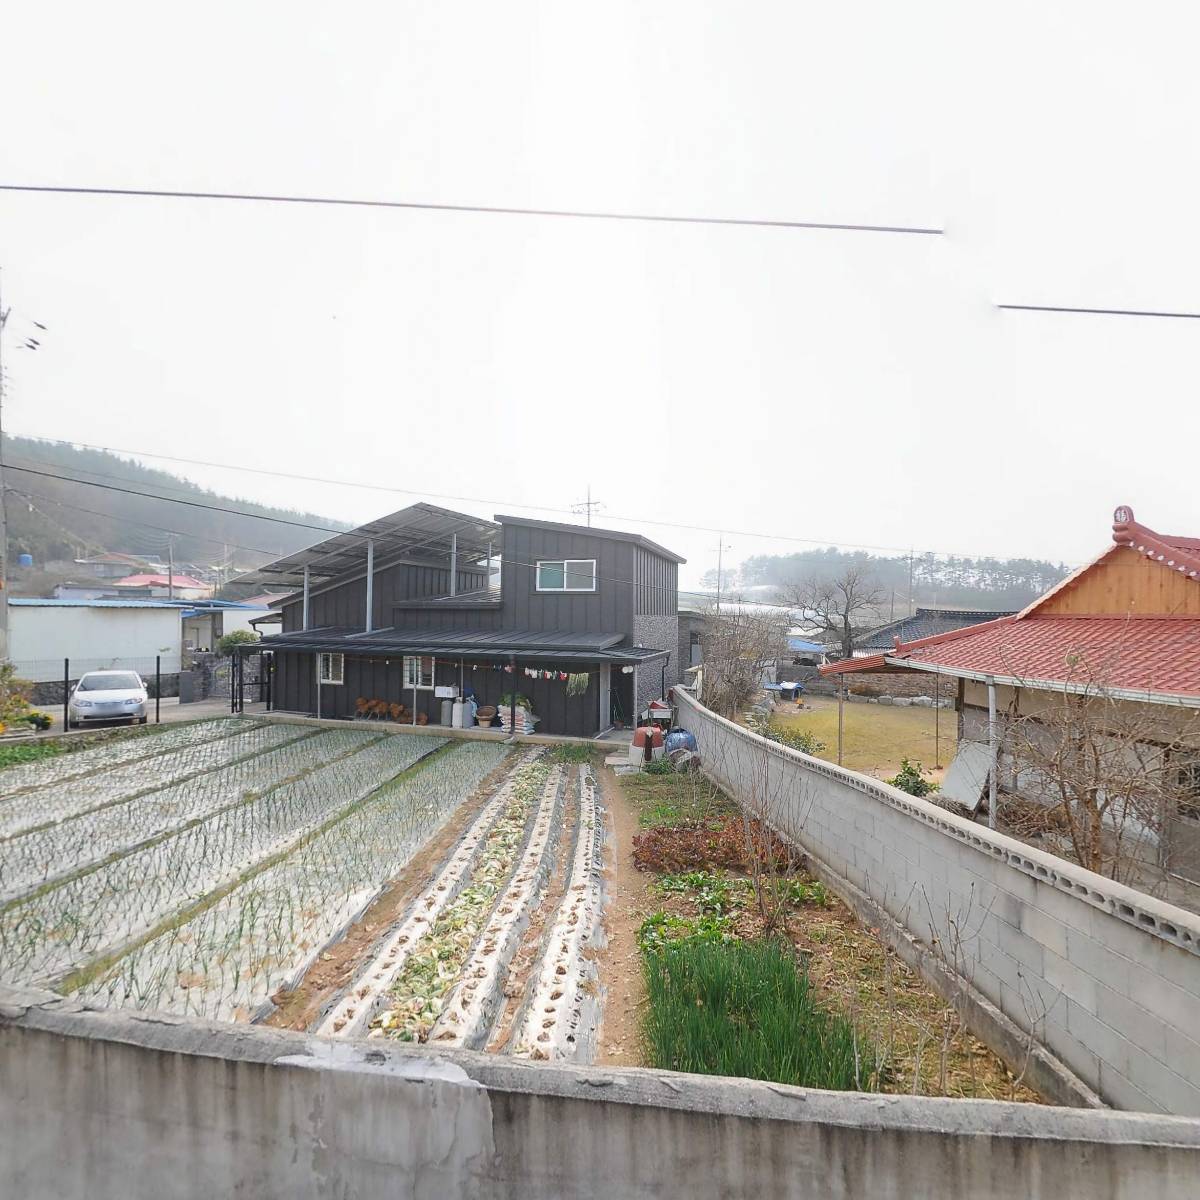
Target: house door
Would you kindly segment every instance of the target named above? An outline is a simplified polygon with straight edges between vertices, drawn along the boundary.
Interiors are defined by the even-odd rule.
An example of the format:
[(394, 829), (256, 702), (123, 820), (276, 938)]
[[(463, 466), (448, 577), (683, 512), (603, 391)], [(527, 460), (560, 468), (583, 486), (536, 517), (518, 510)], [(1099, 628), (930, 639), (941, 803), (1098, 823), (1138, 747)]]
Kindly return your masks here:
[(611, 665), (605, 664), (600, 667), (599, 674), (599, 727), (598, 732), (603, 732), (611, 726)]

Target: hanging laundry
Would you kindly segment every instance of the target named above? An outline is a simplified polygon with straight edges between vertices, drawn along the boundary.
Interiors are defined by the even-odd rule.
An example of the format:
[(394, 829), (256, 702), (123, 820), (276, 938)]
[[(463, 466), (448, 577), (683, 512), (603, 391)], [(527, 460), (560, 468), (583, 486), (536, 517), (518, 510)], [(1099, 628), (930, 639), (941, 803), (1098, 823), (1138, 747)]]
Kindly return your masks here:
[(583, 694), (588, 689), (589, 676), (587, 672), (570, 674), (567, 685), (567, 696), (577, 696)]

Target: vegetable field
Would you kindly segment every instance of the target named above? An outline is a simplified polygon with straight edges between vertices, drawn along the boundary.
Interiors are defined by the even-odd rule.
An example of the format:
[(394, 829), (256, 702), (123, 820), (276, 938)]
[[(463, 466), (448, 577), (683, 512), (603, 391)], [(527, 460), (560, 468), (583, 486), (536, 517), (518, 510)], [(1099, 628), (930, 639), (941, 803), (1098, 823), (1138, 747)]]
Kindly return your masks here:
[(0, 770), (0, 980), (36, 984), (96, 1002), (156, 1008), (223, 1019), (253, 1019), (270, 1010), (270, 995), (296, 982), (306, 968), (416, 855), (448, 818), (512, 757), (512, 750), (496, 743), (451, 742), (439, 737), (230, 718), (176, 727)]

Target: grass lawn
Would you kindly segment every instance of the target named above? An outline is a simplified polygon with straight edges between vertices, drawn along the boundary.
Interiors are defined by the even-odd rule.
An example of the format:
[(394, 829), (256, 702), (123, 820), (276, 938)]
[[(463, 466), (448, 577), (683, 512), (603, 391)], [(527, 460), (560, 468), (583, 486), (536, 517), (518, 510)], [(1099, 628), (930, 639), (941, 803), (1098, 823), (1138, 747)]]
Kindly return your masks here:
[[(903, 757), (916, 760), (929, 769), (939, 762), (944, 766), (950, 762), (955, 751), (957, 715), (953, 710), (916, 707), (899, 707), (846, 702), (844, 717), (844, 766), (880, 778), (892, 777), (898, 770)], [(837, 699), (818, 696), (806, 699), (804, 709), (796, 710), (787, 705), (777, 710), (772, 719), (781, 726), (809, 731), (827, 746), (819, 757), (837, 762)], [(935, 724), (938, 728), (940, 753), (935, 757)], [(934, 772), (933, 779), (939, 779), (941, 772)]]

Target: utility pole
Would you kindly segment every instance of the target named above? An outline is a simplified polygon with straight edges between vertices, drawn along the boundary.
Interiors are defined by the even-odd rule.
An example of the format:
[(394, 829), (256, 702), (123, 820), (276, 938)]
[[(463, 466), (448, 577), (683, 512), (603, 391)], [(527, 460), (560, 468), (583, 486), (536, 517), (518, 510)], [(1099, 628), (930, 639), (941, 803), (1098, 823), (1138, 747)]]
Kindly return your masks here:
[(721, 596), (723, 580), (723, 549), (725, 548), (723, 540), (723, 535), (721, 535), (718, 548), (717, 588), (716, 595), (716, 615), (719, 616), (721, 608)]
[(0, 662), (6, 662), (9, 656), (8, 617), (8, 596), (7, 592), (8, 578), (8, 551), (5, 494), (3, 475), (3, 407), (5, 380), (2, 349), (4, 328), (9, 314), (3, 307), (2, 295), (0, 295)]
[(590, 529), (592, 522), (592, 512), (603, 508), (604, 504), (600, 501), (593, 501), (591, 497), (591, 493), (590, 482), (587, 486), (586, 500), (573, 503), (571, 507), (574, 514), (586, 513), (586, 523)]
[(175, 599), (174, 582), (173, 535), (168, 535), (167, 543), (168, 551), (168, 599)]

